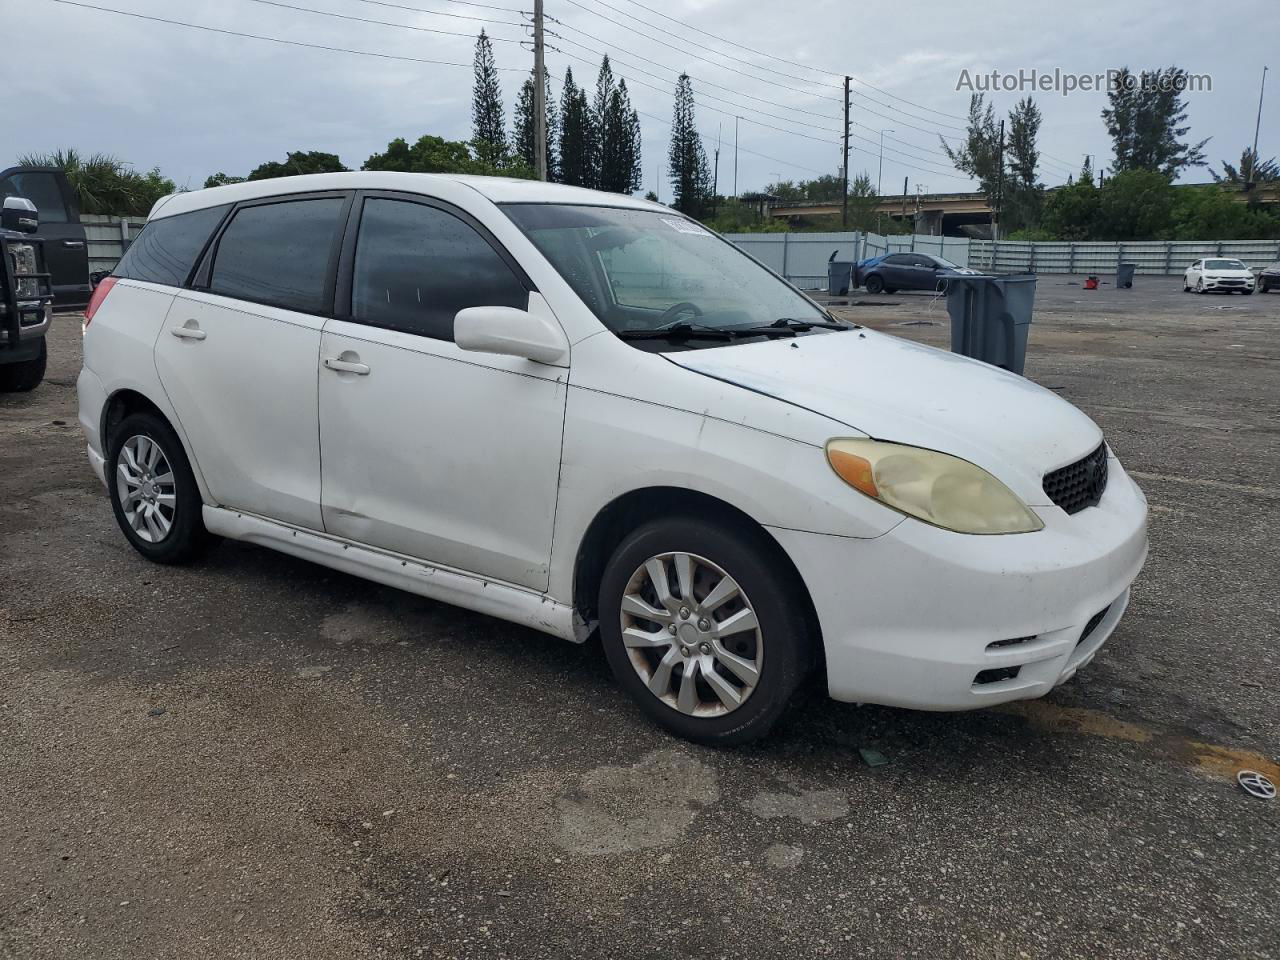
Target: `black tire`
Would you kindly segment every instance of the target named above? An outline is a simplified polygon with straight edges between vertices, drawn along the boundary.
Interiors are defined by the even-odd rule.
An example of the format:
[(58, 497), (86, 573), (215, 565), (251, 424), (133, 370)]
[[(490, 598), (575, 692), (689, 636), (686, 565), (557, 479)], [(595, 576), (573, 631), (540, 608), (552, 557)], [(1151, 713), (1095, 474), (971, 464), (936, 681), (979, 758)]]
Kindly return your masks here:
[[(187, 562), (202, 554), (214, 540), (203, 525), (202, 512), (203, 502), (182, 444), (170, 425), (162, 418), (152, 413), (140, 412), (128, 416), (116, 426), (108, 440), (105, 469), (110, 500), (118, 524), (132, 546), (147, 559), (161, 564), (179, 564)], [(173, 502), (169, 530), (155, 542), (145, 539), (130, 523), (120, 498), (118, 470), (126, 443), (136, 437), (143, 437), (159, 447), (172, 475)]]
[[(719, 746), (742, 744), (763, 737), (774, 726), (815, 661), (818, 641), (809, 622), (802, 584), (758, 531), (736, 529), (690, 516), (674, 516), (647, 523), (624, 538), (609, 561), (601, 584), (599, 600), (600, 632), (607, 659), (619, 684), (651, 719), (675, 735), (694, 742)], [(758, 637), (736, 650), (745, 658), (760, 654), (758, 681), (738, 706), (718, 716), (694, 716), (683, 713), (651, 692), (634, 665), (622, 638), (622, 601), (631, 579), (649, 559), (672, 553), (688, 553), (713, 564), (735, 580), (752, 605), (759, 627)], [(668, 650), (677, 658), (678, 641), (665, 641), (665, 631), (659, 630), (667, 651), (652, 650), (645, 654), (659, 660)], [(687, 667), (677, 660), (672, 672), (672, 691)], [(693, 627), (698, 614), (681, 624), (677, 614), (670, 617), (682, 627)], [(720, 662), (711, 666), (720, 676), (732, 679)], [(681, 603), (675, 580), (670, 585), (677, 603)], [(703, 678), (704, 687), (713, 706), (717, 703)], [(734, 634), (734, 643), (741, 643), (742, 634)]]
[(884, 292), (887, 294), (892, 295), (898, 293), (897, 288), (885, 287)]
[(30, 392), (43, 381), (47, 366), (47, 342), (41, 338), (39, 353), (35, 358), (15, 363), (0, 365), (0, 392)]
[(873, 295), (877, 295), (881, 293), (886, 289), (882, 278), (879, 274), (872, 273), (865, 278), (865, 286), (868, 293)]
[(1245, 295), (1252, 295), (1253, 291), (1253, 289), (1245, 289), (1241, 291)]

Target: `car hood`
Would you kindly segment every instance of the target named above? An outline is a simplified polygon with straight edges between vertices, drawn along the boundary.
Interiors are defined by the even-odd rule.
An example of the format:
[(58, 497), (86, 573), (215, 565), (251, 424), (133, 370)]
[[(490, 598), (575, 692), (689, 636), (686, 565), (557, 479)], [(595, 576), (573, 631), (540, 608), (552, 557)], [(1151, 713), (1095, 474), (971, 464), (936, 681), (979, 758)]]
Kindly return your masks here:
[(1043, 474), (1081, 458), (1100, 444), (1102, 432), (1086, 415), (1054, 393), (1022, 377), (975, 360), (872, 331), (848, 331), (664, 354), (670, 361), (682, 367), (818, 413), (873, 438), (924, 447), (961, 457), (993, 473), (1031, 506), (1050, 503), (1042, 488)]

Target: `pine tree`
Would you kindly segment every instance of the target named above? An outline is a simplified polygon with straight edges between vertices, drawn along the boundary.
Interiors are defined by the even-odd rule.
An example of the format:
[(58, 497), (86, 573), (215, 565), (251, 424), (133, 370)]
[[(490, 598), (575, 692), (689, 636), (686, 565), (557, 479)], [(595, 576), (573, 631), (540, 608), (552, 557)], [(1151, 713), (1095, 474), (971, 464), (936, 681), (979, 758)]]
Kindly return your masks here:
[(590, 108), (585, 92), (574, 83), (571, 68), (567, 68), (561, 97), (559, 140), (559, 165), (560, 181), (570, 185), (589, 186), (594, 180), (592, 162), (594, 151), (594, 135), (590, 113)]
[(614, 190), (612, 186), (606, 186), (606, 169), (616, 164), (616, 158), (620, 143), (611, 139), (609, 130), (611, 100), (616, 87), (608, 55), (604, 54), (598, 74), (594, 98), (591, 106), (592, 144), (594, 151), (592, 158), (593, 182), (589, 185), (597, 189)]
[(1136, 77), (1126, 67), (1121, 69), (1108, 92), (1109, 107), (1101, 112), (1114, 146), (1113, 170), (1117, 173), (1137, 169), (1157, 171), (1172, 179), (1185, 168), (1206, 165), (1203, 149), (1207, 139), (1194, 144), (1182, 142), (1190, 127), (1184, 123), (1187, 117), (1187, 107), (1183, 95), (1190, 78), (1184, 69), (1174, 66), (1145, 72)]
[(612, 91), (603, 117), (601, 139), (600, 190), (628, 194), (639, 188), (641, 180), (641, 147), (638, 115), (631, 105), (626, 84), (624, 79)]
[(689, 76), (683, 72), (678, 79), (675, 97), (671, 138), (669, 150), (669, 171), (674, 197), (672, 207), (692, 217), (699, 217), (705, 213), (710, 191), (710, 176), (705, 153), (695, 122), (693, 93)]
[(490, 40), (482, 28), (476, 43), (474, 59), (473, 114), (473, 146), (479, 159), (494, 168), (505, 166), (509, 155), (500, 85)]
[[(515, 157), (532, 170), (536, 170), (536, 159), (534, 155), (535, 128), (534, 107), (534, 80), (532, 74), (524, 81), (518, 97), (514, 113), (514, 130), (512, 140), (512, 147)], [(558, 142), (558, 120), (555, 104), (550, 95), (550, 79), (544, 65), (544, 88), (547, 92), (546, 109), (546, 153), (548, 182), (558, 182), (557, 146)]]
[(1017, 103), (1009, 115), (1009, 134), (1007, 146), (1007, 164), (1010, 180), (1007, 192), (1005, 229), (1014, 230), (1037, 226), (1043, 203), (1043, 187), (1037, 180), (1039, 153), (1036, 142), (1041, 123), (1041, 113), (1031, 97), (1027, 96)]

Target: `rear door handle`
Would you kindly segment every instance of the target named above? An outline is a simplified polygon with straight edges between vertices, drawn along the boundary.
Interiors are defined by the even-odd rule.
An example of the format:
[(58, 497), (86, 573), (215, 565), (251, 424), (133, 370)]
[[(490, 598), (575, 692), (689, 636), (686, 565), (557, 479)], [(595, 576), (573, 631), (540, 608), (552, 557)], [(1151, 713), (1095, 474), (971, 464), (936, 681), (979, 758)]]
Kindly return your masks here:
[(364, 376), (370, 374), (370, 367), (365, 363), (341, 359), (342, 358), (324, 358), (323, 365), (330, 370)]
[[(193, 325), (189, 325), (171, 329), (171, 334), (175, 337), (182, 339), (201, 341), (206, 338), (206, 332)], [(189, 324), (194, 324), (194, 321), (188, 321)]]

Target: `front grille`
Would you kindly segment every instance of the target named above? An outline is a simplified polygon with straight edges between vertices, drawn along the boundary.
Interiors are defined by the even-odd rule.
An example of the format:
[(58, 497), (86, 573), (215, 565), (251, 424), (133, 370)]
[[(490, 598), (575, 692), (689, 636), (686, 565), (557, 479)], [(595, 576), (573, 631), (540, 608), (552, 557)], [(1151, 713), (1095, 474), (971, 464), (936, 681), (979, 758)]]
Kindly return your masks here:
[(1070, 515), (1099, 503), (1107, 484), (1108, 467), (1106, 446), (1105, 443), (1080, 460), (1044, 475), (1043, 489), (1052, 501)]

